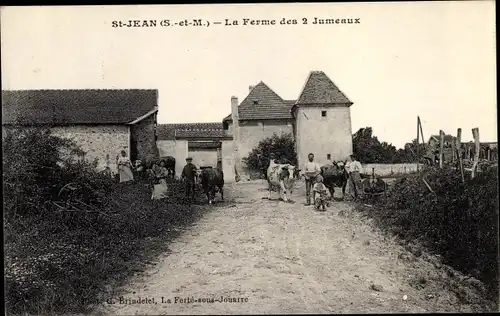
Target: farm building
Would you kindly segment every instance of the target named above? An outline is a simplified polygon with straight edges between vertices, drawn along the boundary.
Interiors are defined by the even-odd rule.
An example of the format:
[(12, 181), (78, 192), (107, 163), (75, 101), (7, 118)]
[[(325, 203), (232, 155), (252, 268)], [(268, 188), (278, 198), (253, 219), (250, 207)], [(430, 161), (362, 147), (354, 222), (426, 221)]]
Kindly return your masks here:
[(200, 168), (222, 166), (222, 150), (227, 151), (227, 148), (232, 146), (232, 137), (225, 134), (222, 123), (192, 123), (188, 124), (159, 124), (157, 127), (157, 144), (160, 158), (170, 156), (176, 158), (176, 174), (179, 176), (185, 163), (185, 159), (189, 156), (193, 158), (193, 163)]
[(4, 133), (9, 127), (36, 126), (48, 127), (56, 135), (74, 140), (86, 153), (85, 159), (92, 161), (97, 158), (101, 163), (108, 154), (112, 164), (121, 150), (125, 150), (131, 159), (146, 159), (157, 156), (156, 137), (156, 130), (158, 106), (158, 90), (85, 90), (10, 90), (2, 91), (2, 125)]
[[(325, 162), (329, 154), (332, 160), (344, 160), (352, 151), (352, 135), (350, 109), (352, 103), (322, 71), (311, 71), (297, 100), (284, 99), (263, 82), (250, 86), (248, 94), (240, 104), (237, 97), (231, 97), (231, 113), (222, 119), (222, 123), (176, 124), (163, 124), (158, 127), (158, 145), (161, 156), (171, 155), (183, 164), (186, 156), (193, 156), (194, 164), (208, 164), (214, 167), (218, 162), (222, 165), (226, 180), (234, 179), (235, 168), (245, 179), (249, 174), (242, 161), (260, 141), (275, 134), (290, 133), (294, 136), (299, 164), (303, 164), (309, 153), (314, 153), (318, 162)], [(210, 142), (214, 144), (210, 155), (208, 148), (200, 149), (195, 146), (209, 146)], [(178, 174), (181, 167), (176, 167)], [(217, 157), (215, 151), (220, 152)]]

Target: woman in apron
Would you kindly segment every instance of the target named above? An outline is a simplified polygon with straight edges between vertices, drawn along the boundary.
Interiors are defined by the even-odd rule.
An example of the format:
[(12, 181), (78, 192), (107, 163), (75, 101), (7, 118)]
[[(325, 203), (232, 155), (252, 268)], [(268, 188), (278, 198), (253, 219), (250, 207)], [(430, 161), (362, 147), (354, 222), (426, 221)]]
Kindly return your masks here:
[(121, 152), (121, 156), (117, 158), (117, 162), (120, 179), (120, 183), (125, 182), (132, 181), (134, 178), (132, 170), (132, 164), (130, 160), (126, 155), (126, 153), (123, 149)]

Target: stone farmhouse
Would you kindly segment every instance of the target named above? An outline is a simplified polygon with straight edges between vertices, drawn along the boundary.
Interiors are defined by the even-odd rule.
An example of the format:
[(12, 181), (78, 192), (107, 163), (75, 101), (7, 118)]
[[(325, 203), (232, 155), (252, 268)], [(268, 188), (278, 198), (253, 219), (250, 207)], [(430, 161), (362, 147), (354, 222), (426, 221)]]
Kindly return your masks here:
[(242, 162), (242, 158), (247, 156), (260, 141), (275, 134), (290, 133), (294, 136), (299, 165), (303, 165), (309, 153), (314, 153), (318, 162), (325, 162), (329, 154), (332, 160), (345, 160), (348, 155), (352, 153), (352, 135), (350, 107), (353, 103), (339, 89), (322, 71), (312, 71), (307, 78), (297, 100), (284, 99), (262, 81), (254, 86), (250, 86), (248, 94), (240, 104), (237, 97), (231, 97), (231, 113), (222, 119), (222, 123), (160, 124), (158, 128), (158, 145), (160, 157), (173, 156), (178, 162), (176, 167), (178, 175), (187, 156), (192, 156), (195, 164), (201, 166), (222, 166), (227, 181), (234, 179), (235, 169), (244, 178), (250, 176)]
[(158, 105), (158, 90), (81, 90), (10, 90), (2, 91), (2, 126), (3, 132), (14, 126), (37, 126), (48, 127), (55, 135), (73, 139), (87, 153), (85, 159), (92, 161), (97, 158), (101, 164), (105, 158), (109, 154), (113, 170), (116, 156), (124, 149), (131, 159), (147, 159), (158, 156), (156, 142), (156, 132)]

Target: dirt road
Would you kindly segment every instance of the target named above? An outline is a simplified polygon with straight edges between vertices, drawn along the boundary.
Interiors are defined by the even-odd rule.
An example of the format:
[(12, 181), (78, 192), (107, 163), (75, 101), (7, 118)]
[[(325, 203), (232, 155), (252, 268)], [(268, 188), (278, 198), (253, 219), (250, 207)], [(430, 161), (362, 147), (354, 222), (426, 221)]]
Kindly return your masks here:
[[(458, 302), (456, 294), (446, 289), (444, 272), (423, 259), (409, 260), (399, 259), (406, 251), (392, 240), (387, 240), (365, 220), (360, 218), (349, 203), (334, 202), (326, 212), (318, 212), (304, 205), (303, 184), (293, 194), (294, 204), (262, 199), (267, 194), (261, 181), (226, 185), (225, 190), (228, 202), (215, 207), (194, 228), (186, 232), (170, 246), (171, 252), (161, 257), (154, 268), (133, 280), (113, 299), (115, 304), (105, 304), (95, 313), (111, 315), (154, 314), (235, 314), (317, 313), (377, 313), (454, 311), (459, 312), (472, 311), (470, 306)], [(140, 304), (129, 304), (140, 297), (144, 301)], [(214, 298), (213, 303), (198, 300)]]

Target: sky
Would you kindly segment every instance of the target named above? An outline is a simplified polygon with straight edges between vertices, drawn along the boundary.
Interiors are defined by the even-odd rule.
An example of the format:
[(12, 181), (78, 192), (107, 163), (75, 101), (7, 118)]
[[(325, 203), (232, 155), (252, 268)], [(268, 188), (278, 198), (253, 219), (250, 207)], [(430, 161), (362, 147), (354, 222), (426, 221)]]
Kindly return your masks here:
[[(2, 89), (159, 89), (159, 123), (220, 122), (231, 111), (231, 96), (237, 96), (241, 102), (248, 93), (248, 86), (263, 81), (284, 99), (297, 99), (310, 71), (321, 70), (353, 101), (351, 112), (353, 133), (363, 127), (370, 126), (379, 140), (389, 142), (399, 148), (416, 137), (417, 115), (421, 118), (425, 139), (441, 130), (456, 135), (457, 128), (462, 128), (462, 141), (472, 140), (472, 128), (479, 127), (481, 141), (497, 141), (496, 86), (495, 5), (494, 1), (422, 2), (367, 3), (162, 5), (51, 7), (1, 7)], [(172, 23), (199, 18), (212, 23), (208, 26), (158, 26), (160, 21), (167, 19)], [(157, 27), (113, 27), (113, 21), (157, 20)], [(359, 18), (359, 24), (312, 24), (315, 17), (326, 19)], [(259, 20), (276, 20), (277, 25), (241, 25), (245, 18)], [(214, 21), (226, 20), (241, 22), (236, 26), (214, 25)], [(298, 24), (280, 25), (281, 18), (296, 20)], [(308, 24), (302, 24), (302, 18), (307, 18)]]

